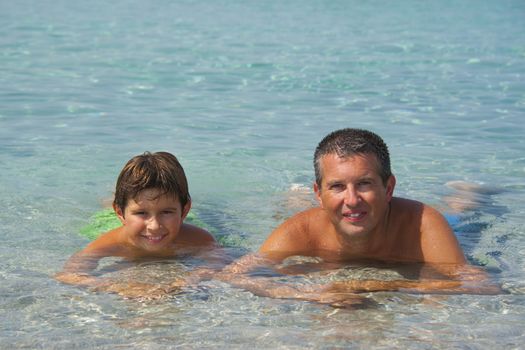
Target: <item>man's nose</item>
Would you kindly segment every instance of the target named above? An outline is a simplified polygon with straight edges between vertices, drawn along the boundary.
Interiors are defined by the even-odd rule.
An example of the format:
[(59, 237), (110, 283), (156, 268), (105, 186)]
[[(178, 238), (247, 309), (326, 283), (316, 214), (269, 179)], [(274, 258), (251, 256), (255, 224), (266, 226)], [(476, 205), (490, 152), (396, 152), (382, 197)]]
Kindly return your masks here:
[(350, 207), (354, 207), (355, 206), (359, 203), (360, 199), (359, 193), (355, 190), (355, 188), (351, 186), (348, 186), (345, 192), (344, 204)]

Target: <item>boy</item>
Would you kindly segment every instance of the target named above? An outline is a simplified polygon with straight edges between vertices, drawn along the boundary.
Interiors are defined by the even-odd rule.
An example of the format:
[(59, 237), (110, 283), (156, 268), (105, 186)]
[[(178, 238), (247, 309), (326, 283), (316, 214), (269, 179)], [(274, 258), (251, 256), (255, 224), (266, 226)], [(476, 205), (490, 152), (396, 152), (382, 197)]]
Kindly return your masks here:
[[(147, 152), (130, 159), (122, 170), (117, 181), (113, 208), (122, 224), (122, 226), (103, 234), (81, 251), (72, 256), (66, 263), (62, 272), (56, 275), (57, 280), (65, 283), (88, 286), (129, 296), (140, 296), (146, 294), (165, 293), (169, 291), (164, 287), (139, 284), (117, 285), (89, 274), (97, 268), (99, 260), (105, 257), (120, 257), (130, 260), (153, 257), (169, 258), (182, 255), (204, 253), (217, 247), (215, 239), (205, 230), (183, 222), (191, 207), (191, 203), (186, 176), (182, 167), (175, 156), (166, 152), (151, 153)], [(168, 289), (178, 286), (176, 281)]]

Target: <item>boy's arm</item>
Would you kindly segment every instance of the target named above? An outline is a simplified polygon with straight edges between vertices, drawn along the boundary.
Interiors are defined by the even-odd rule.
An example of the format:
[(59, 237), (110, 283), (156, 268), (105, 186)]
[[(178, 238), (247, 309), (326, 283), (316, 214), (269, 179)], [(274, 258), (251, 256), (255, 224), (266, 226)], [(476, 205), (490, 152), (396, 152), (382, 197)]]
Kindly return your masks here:
[(121, 227), (103, 234), (93, 241), (88, 244), (84, 249), (71, 256), (66, 262), (62, 271), (56, 275), (56, 279), (64, 283), (89, 286), (96, 281), (96, 278), (90, 274), (98, 267), (98, 262), (104, 257), (121, 255), (119, 251), (121, 245), (119, 240)]
[(102, 290), (114, 292), (121, 294), (118, 289), (125, 291), (125, 287), (119, 287), (108, 278), (97, 277), (92, 273), (97, 269), (99, 261), (105, 257), (114, 256), (123, 256), (122, 247), (122, 243), (119, 239), (120, 227), (111, 231), (105, 233), (90, 243), (82, 250), (76, 253), (69, 258), (61, 271), (55, 275), (55, 279), (63, 283), (68, 284), (86, 287), (96, 290)]
[(98, 266), (98, 262), (103, 256), (96, 254), (87, 252), (83, 250), (70, 257), (65, 264), (62, 271), (56, 274), (55, 278), (62, 283), (85, 286), (96, 286), (99, 279), (91, 274)]
[(98, 277), (91, 274), (97, 267), (100, 259), (109, 255), (95, 251), (83, 250), (70, 258), (66, 263), (62, 271), (55, 275), (55, 279), (63, 283), (86, 287), (94, 291), (99, 291), (115, 293), (125, 298), (148, 300), (155, 300), (163, 298), (175, 291), (178, 291), (184, 284), (180, 279), (169, 284), (155, 284), (132, 281), (127, 282), (117, 281), (111, 278)]

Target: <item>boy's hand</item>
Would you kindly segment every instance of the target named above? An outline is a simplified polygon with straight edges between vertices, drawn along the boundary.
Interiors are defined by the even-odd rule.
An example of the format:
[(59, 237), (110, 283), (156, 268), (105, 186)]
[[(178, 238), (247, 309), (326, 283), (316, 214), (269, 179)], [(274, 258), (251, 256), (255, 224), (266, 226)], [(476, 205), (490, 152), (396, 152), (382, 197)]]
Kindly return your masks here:
[(161, 284), (153, 284), (136, 282), (126, 283), (104, 283), (94, 288), (95, 291), (101, 291), (115, 293), (127, 299), (140, 299), (141, 301), (152, 300), (158, 300), (163, 299), (172, 294), (178, 292), (185, 283), (181, 280), (173, 282), (169, 285)]
[(76, 273), (70, 272), (60, 272), (55, 275), (55, 279), (63, 283), (68, 284), (86, 286), (92, 286), (98, 284), (98, 278), (87, 274)]

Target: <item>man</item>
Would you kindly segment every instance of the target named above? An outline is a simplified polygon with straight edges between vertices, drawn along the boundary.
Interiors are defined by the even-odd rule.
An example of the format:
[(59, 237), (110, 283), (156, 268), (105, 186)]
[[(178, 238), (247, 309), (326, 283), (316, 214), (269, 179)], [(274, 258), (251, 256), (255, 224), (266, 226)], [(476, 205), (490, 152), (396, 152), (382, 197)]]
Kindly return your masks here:
[[(466, 264), (466, 259), (451, 228), (442, 214), (425, 203), (393, 196), (396, 180), (391, 171), (389, 152), (385, 143), (378, 135), (366, 130), (346, 128), (332, 132), (321, 141), (315, 150), (314, 159), (315, 176), (314, 191), (320, 206), (297, 213), (275, 229), (261, 247), (258, 254), (245, 256), (219, 274), (219, 278), (239, 287), (247, 289), (258, 295), (282, 298), (294, 298), (331, 303), (356, 304), (355, 293), (385, 290), (405, 290), (413, 292), (458, 292), (491, 294), (500, 292), (499, 288), (490, 284), (482, 285), (487, 279), (483, 271)], [(331, 266), (338, 266), (330, 263), (420, 263), (419, 277), (415, 279), (371, 280), (354, 279), (322, 286), (295, 286), (275, 282), (269, 277), (259, 277), (247, 273), (258, 267), (279, 263), (292, 256), (303, 256), (314, 257)], [(287, 273), (291, 269), (279, 269)]]
[(326, 260), (347, 261), (357, 259), (370, 259), (386, 261), (413, 262), (448, 264), (465, 264), (465, 258), (452, 230), (444, 217), (436, 210), (420, 202), (393, 196), (396, 180), (391, 171), (389, 152), (386, 145), (379, 136), (369, 131), (357, 129), (342, 129), (331, 133), (320, 142), (314, 154), (315, 181), (314, 186), (315, 194), (320, 206), (300, 213), (287, 220), (273, 232), (260, 249), (260, 253), (270, 258), (279, 260), (292, 255), (320, 256)]

